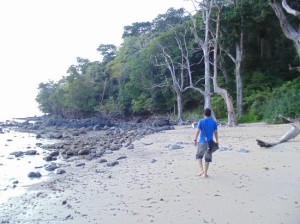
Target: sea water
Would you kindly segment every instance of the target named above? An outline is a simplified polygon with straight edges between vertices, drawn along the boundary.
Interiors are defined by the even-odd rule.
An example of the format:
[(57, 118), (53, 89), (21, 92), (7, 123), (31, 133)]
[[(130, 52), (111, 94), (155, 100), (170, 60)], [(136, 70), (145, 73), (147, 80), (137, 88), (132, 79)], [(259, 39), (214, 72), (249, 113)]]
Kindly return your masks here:
[[(50, 144), (55, 142), (55, 140), (37, 139), (35, 134), (31, 133), (25, 133), (14, 131), (9, 128), (2, 128), (2, 133), (0, 133), (0, 203), (5, 202), (10, 198), (21, 195), (25, 193), (28, 186), (48, 179), (51, 175), (51, 173), (45, 170), (44, 166), (47, 162), (42, 158), (46, 156), (44, 150), (36, 145), (43, 144)], [(20, 157), (16, 157), (10, 153), (17, 151), (21, 151), (24, 152), (29, 150), (36, 150), (38, 155), (24, 155)], [(39, 178), (29, 178), (28, 175), (29, 172), (40, 172), (43, 176)]]

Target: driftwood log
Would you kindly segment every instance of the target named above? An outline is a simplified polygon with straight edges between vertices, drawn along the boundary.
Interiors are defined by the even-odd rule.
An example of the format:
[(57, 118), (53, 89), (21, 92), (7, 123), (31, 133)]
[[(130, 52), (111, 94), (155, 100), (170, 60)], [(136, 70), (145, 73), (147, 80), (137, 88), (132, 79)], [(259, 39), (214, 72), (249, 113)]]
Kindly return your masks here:
[(291, 139), (295, 138), (296, 136), (300, 134), (300, 119), (293, 119), (285, 117), (281, 115), (277, 116), (280, 117), (290, 122), (292, 122), (292, 128), (286, 133), (278, 140), (275, 142), (271, 143), (267, 142), (257, 139), (256, 138), (257, 144), (261, 147), (271, 147), (280, 143), (286, 142)]

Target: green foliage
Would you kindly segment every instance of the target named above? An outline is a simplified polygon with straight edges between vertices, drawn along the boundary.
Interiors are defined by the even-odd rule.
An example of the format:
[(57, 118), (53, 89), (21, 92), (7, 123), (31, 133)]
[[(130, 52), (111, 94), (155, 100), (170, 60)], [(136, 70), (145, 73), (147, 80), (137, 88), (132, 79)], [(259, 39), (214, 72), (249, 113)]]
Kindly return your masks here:
[(282, 82), (283, 81), (279, 78), (273, 75), (259, 71), (254, 70), (252, 73), (246, 74), (244, 75), (246, 76), (244, 80), (246, 84), (244, 88), (245, 93), (249, 95), (258, 91), (264, 91), (269, 88), (275, 87), (281, 84)]
[(140, 114), (150, 112), (152, 109), (152, 99), (151, 97), (144, 94), (142, 94), (136, 99), (132, 101), (132, 110), (134, 113), (138, 113)]
[(203, 117), (203, 105), (202, 105), (198, 107), (193, 109), (193, 110), (188, 111), (188, 110), (183, 113), (183, 117), (188, 120), (190, 120), (194, 122), (196, 122)]
[(238, 118), (238, 123), (250, 123), (257, 122), (261, 120), (260, 115), (259, 117), (256, 113), (255, 115), (251, 110), (250, 112)]
[(273, 76), (264, 73), (259, 71), (255, 71), (252, 73), (247, 75), (245, 79), (244, 78), (246, 84), (244, 90), (244, 110), (245, 114), (237, 121), (242, 122), (255, 122), (260, 121), (263, 117), (263, 113), (262, 106), (268, 101), (271, 94), (272, 88), (273, 86), (277, 86), (280, 81)]
[(102, 63), (103, 61), (103, 63), (107, 63), (111, 61), (116, 57), (116, 53), (117, 49), (115, 45), (109, 44), (103, 45), (105, 44), (101, 44), (97, 49), (97, 51), (99, 51), (103, 57)]
[(40, 83), (38, 89), (39, 90), (38, 94), (36, 98), (36, 101), (39, 105), (39, 109), (44, 113), (53, 113), (53, 104), (52, 104), (50, 99), (51, 95), (55, 92), (56, 86), (56, 84), (52, 81), (47, 82), (49, 83)]
[(172, 8), (168, 9), (166, 13), (158, 15), (152, 22), (154, 26), (153, 26), (154, 31), (157, 32), (162, 33), (167, 31), (181, 24), (186, 21), (189, 17), (189, 16), (185, 11), (183, 8), (177, 9)]
[(278, 115), (285, 115), (283, 116), (294, 118), (299, 117), (300, 113), (300, 90), (299, 92), (300, 86), (300, 78), (298, 78), (293, 81), (285, 83), (285, 84), (280, 87), (275, 89), (272, 93), (270, 98), (263, 107), (264, 115), (263, 117), (266, 122), (271, 123), (277, 123), (281, 121), (278, 119)]
[(224, 99), (219, 95), (217, 95), (213, 97), (212, 100), (211, 105), (212, 103), (212, 107), (214, 111), (216, 118), (219, 120), (227, 119), (227, 110), (226, 105)]
[(97, 106), (96, 97), (96, 93), (93, 88), (94, 84), (94, 82), (87, 77), (81, 77), (75, 80), (67, 86), (65, 97), (65, 106), (73, 111), (84, 112), (82, 113), (90, 112), (94, 112), (95, 107)]
[(55, 91), (50, 95), (49, 100), (51, 102), (52, 106), (52, 114), (59, 114), (64, 115), (64, 114), (67, 110), (66, 106), (65, 105), (65, 95), (66, 93), (65, 88), (65, 84), (62, 80), (61, 82), (59, 82), (55, 89)]
[(98, 111), (102, 114), (108, 116), (112, 114), (121, 114), (121, 112), (117, 101), (116, 101), (112, 96), (110, 97), (104, 101), (102, 105), (100, 105), (95, 109)]
[(122, 36), (122, 38), (134, 37), (142, 35), (147, 33), (150, 32), (151, 28), (151, 23), (149, 22), (135, 22), (137, 23), (134, 23), (130, 26), (125, 26), (124, 28), (124, 32)]
[(268, 101), (271, 94), (270, 90), (268, 88), (264, 90), (261, 90), (253, 91), (252, 94), (244, 98), (245, 114), (241, 117), (239, 121), (251, 122), (255, 122), (260, 120), (263, 118), (263, 114), (262, 105), (263, 105)]

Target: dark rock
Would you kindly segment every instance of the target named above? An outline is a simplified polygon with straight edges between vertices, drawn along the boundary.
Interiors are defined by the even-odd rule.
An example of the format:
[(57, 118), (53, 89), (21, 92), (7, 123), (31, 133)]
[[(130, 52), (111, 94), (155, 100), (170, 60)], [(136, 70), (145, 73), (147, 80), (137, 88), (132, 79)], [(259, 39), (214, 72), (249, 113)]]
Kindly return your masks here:
[(49, 133), (48, 136), (49, 139), (61, 139), (63, 137), (62, 133)]
[(217, 150), (220, 151), (232, 151), (232, 149), (227, 147), (221, 147)]
[(29, 178), (40, 178), (42, 176), (40, 172), (30, 172), (28, 175)]
[(104, 154), (112, 154), (113, 152), (109, 149), (107, 150), (105, 150)]
[(134, 145), (132, 144), (131, 144), (126, 148), (129, 149), (134, 149)]
[(58, 168), (60, 167), (55, 163), (53, 163), (45, 165), (45, 169), (48, 171), (53, 171)]
[(84, 166), (85, 166), (85, 163), (77, 163), (75, 166), (77, 167)]
[(29, 150), (25, 152), (25, 155), (36, 155), (37, 153), (37, 151), (35, 150)]
[(249, 153), (249, 150), (244, 148), (241, 148), (237, 151), (244, 153)]
[(79, 119), (81, 120), (69, 119), (49, 119), (46, 124), (46, 126), (55, 126), (59, 127), (76, 128), (85, 128), (99, 126), (97, 127), (111, 126), (110, 120), (108, 118), (102, 117), (91, 117), (93, 118)]
[(72, 150), (68, 150), (66, 153), (67, 156), (73, 156), (77, 154)]
[(11, 153), (10, 154), (10, 155), (14, 155), (16, 157), (20, 157), (24, 155), (24, 152), (20, 151), (16, 151)]
[(55, 173), (60, 175), (65, 173), (67, 172), (63, 169), (57, 169)]
[(55, 157), (53, 157), (50, 155), (47, 156), (42, 159), (48, 162), (50, 161), (54, 161), (58, 159)]
[(121, 145), (117, 144), (113, 144), (115, 145), (111, 145), (110, 148), (111, 151), (116, 151), (120, 149), (121, 147)]
[(36, 143), (37, 148), (38, 147), (40, 147), (44, 144), (40, 143)]
[(152, 124), (154, 127), (160, 127), (170, 125), (170, 123), (168, 119), (159, 118), (155, 120)]
[(116, 159), (119, 160), (126, 159), (128, 157), (124, 156), (121, 156)]
[(183, 147), (179, 145), (175, 144), (173, 145), (168, 145), (167, 147), (170, 149), (174, 150), (178, 149), (182, 149)]
[(114, 161), (106, 164), (108, 165), (106, 166), (111, 167), (119, 164), (119, 162), (118, 161)]
[(101, 159), (97, 162), (102, 163), (104, 163), (108, 161), (105, 159)]
[(154, 163), (158, 161), (155, 159), (153, 159), (149, 162)]
[(59, 151), (55, 151), (53, 152), (52, 152), (48, 155), (54, 157), (60, 156), (59, 155)]
[(96, 154), (92, 153), (88, 155), (85, 157), (87, 160), (93, 160), (96, 156)]
[(78, 151), (78, 155), (88, 155), (90, 153), (90, 149), (82, 149)]
[(172, 126), (159, 126), (161, 127), (157, 127), (155, 131), (158, 132), (169, 130), (173, 130), (175, 128)]

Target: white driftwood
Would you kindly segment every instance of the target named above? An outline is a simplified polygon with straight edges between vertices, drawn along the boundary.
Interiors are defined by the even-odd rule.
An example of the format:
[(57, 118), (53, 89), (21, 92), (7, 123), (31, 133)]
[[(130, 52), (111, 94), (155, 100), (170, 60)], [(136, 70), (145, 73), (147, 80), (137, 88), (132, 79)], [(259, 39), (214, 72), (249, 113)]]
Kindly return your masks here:
[(292, 124), (292, 128), (280, 138), (280, 139), (273, 143), (269, 143), (258, 139), (256, 140), (258, 145), (261, 147), (271, 147), (278, 144), (285, 142), (286, 142), (291, 139), (295, 138), (296, 136), (300, 134), (300, 122), (299, 120), (295, 120), (293, 119), (287, 118), (281, 115), (278, 116), (281, 117), (291, 122), (295, 122)]

